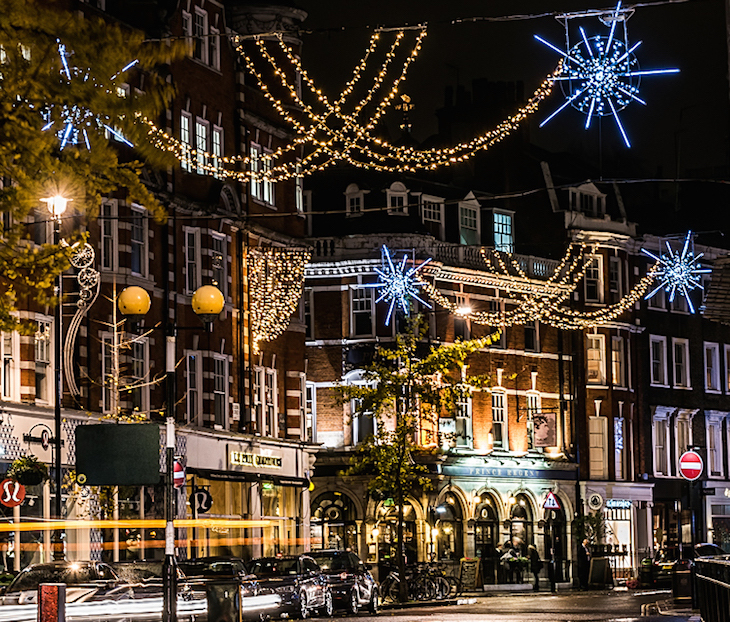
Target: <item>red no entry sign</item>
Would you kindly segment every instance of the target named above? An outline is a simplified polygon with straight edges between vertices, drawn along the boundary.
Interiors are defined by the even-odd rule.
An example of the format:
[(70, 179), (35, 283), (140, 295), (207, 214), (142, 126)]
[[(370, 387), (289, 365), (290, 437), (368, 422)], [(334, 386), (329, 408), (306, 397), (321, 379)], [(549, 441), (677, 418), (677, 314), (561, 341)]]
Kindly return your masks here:
[(691, 450), (685, 452), (680, 456), (679, 463), (679, 471), (681, 476), (690, 481), (697, 480), (702, 475), (704, 466), (702, 458), (697, 452)]
[(185, 473), (184, 469), (180, 463), (176, 460), (174, 463), (174, 476), (173, 480), (175, 488), (181, 488), (185, 483)]

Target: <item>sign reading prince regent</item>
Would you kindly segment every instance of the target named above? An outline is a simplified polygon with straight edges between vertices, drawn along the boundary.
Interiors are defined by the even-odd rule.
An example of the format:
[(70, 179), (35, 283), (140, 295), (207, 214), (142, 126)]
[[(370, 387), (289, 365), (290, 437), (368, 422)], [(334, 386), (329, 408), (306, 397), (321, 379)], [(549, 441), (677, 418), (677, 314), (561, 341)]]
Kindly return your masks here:
[(233, 466), (245, 466), (269, 468), (282, 468), (282, 460), (281, 456), (273, 456), (256, 454), (237, 451), (230, 451), (230, 464)]

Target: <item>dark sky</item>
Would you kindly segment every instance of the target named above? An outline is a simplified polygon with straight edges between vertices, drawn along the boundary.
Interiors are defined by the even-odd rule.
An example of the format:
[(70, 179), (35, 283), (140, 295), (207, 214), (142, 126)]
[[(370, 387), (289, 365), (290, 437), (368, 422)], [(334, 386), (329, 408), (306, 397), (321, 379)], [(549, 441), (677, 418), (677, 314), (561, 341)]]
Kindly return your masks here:
[[(586, 0), (556, 0), (550, 3), (531, 0), (463, 0), (441, 1), (369, 0), (363, 3), (346, 0), (295, 0), (310, 14), (304, 25), (314, 29), (343, 29), (304, 35), (303, 64), (328, 95), (337, 95), (367, 47), (372, 26), (429, 23), (425, 45), (401, 91), (410, 95), (415, 103), (413, 136), (421, 141), (436, 131), (435, 109), (442, 105), (444, 86), (460, 84), (471, 90), (472, 79), (483, 78), (498, 81), (522, 80), (529, 95), (556, 65), (559, 56), (532, 38), (536, 33), (562, 48), (564, 26), (550, 15), (522, 21), (449, 23), (458, 19), (613, 8), (611, 3), (590, 3)], [(679, 67), (681, 74), (643, 78), (639, 94), (649, 105), (632, 104), (620, 115), (632, 143), (631, 151), (623, 147), (611, 116), (603, 119), (604, 148), (622, 149), (625, 156), (639, 161), (646, 174), (674, 177), (678, 158), (682, 175), (689, 170), (702, 174), (727, 170), (728, 110), (727, 57), (724, 1), (720, 0), (694, 0), (637, 8), (628, 22), (629, 42), (644, 41), (635, 53), (642, 69)], [(531, 119), (532, 140), (552, 152), (568, 148), (585, 152), (598, 151), (598, 125), (587, 132), (582, 128), (586, 117), (568, 108), (540, 130), (538, 124), (564, 101), (558, 89)], [(609, 32), (595, 17), (574, 21), (570, 39), (577, 37), (577, 24), (582, 24), (589, 35)]]

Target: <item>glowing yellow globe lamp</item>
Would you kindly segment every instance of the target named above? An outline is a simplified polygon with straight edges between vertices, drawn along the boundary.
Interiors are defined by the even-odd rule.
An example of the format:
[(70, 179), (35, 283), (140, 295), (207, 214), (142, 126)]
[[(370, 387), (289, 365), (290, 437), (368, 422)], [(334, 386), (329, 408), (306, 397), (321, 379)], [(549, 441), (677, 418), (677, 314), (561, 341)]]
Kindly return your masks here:
[(126, 288), (118, 295), (117, 300), (118, 309), (123, 315), (135, 317), (140, 317), (146, 315), (150, 308), (151, 302), (148, 292), (139, 286), (131, 286)]
[(193, 295), (191, 303), (193, 310), (206, 324), (214, 321), (223, 309), (225, 301), (222, 292), (216, 287), (212, 285), (204, 285), (196, 290)]
[(54, 218), (58, 219), (66, 210), (68, 202), (72, 200), (59, 195), (54, 195), (56, 196), (39, 199), (47, 204), (47, 208)]

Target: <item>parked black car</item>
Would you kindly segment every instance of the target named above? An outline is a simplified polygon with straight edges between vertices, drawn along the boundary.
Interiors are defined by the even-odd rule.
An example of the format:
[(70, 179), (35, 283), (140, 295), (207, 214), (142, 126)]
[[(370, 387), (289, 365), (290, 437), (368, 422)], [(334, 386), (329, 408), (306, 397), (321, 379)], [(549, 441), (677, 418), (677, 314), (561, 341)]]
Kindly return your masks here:
[(677, 564), (681, 564), (685, 568), (692, 565), (694, 560), (698, 557), (724, 555), (728, 554), (722, 548), (715, 544), (711, 543), (697, 543), (694, 547), (688, 546), (684, 547), (681, 557), (678, 547), (669, 547), (661, 549), (656, 552), (652, 565), (653, 569), (653, 579), (655, 584), (660, 585), (667, 585), (671, 584), (672, 578), (672, 574)]
[[(163, 585), (163, 560), (128, 560), (109, 563), (122, 583), (130, 587), (135, 598), (154, 596), (161, 596)], [(193, 590), (187, 577), (178, 565), (177, 570), (177, 584), (178, 594), (187, 599), (192, 599), (196, 597), (205, 597), (203, 592), (197, 595), (193, 595)]]
[(372, 613), (378, 613), (380, 598), (379, 587), (370, 571), (371, 567), (363, 562), (354, 552), (333, 549), (314, 551), (308, 553), (318, 564), (326, 577), (333, 595), (335, 608), (346, 609), (351, 613), (357, 613), (359, 609), (365, 607)]
[(194, 559), (182, 560), (178, 562), (179, 566), (188, 577), (223, 578), (232, 578), (239, 579), (248, 574), (248, 569), (246, 564), (241, 558), (222, 556), (209, 556)]
[(3, 605), (14, 605), (33, 604), (37, 602), (38, 585), (42, 583), (63, 583), (67, 585), (66, 603), (83, 602), (104, 598), (128, 597), (126, 589), (112, 568), (107, 563), (91, 561), (57, 561), (49, 563), (37, 564), (25, 567), (3, 591), (3, 595), (0, 601)]
[(250, 573), (255, 576), (261, 587), (273, 589), (281, 598), (280, 614), (295, 615), (303, 619), (308, 617), (314, 610), (325, 616), (331, 616), (334, 609), (332, 592), (325, 576), (314, 559), (308, 555), (271, 557), (254, 559), (248, 565)]

